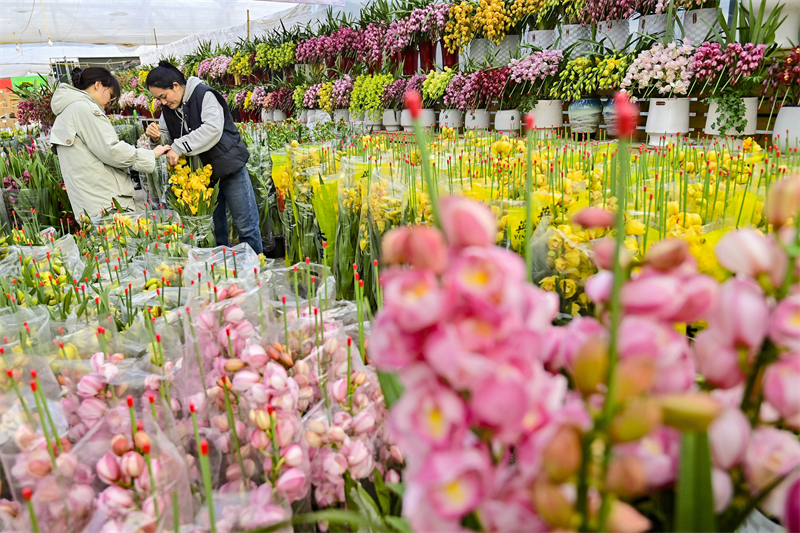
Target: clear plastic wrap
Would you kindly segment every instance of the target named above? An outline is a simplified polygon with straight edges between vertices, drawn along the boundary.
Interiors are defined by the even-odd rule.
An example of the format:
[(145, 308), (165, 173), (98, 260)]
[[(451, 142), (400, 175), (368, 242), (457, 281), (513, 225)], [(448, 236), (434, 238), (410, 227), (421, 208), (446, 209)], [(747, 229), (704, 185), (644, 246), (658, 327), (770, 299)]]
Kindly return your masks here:
[(220, 279), (238, 278), (250, 286), (255, 284), (255, 272), (260, 270), (261, 264), (259, 258), (247, 243), (241, 243), (235, 246), (220, 246), (213, 248), (192, 248), (188, 253), (188, 258), (184, 272), (184, 286), (190, 286), (192, 281), (203, 284), (211, 280), (215, 285)]

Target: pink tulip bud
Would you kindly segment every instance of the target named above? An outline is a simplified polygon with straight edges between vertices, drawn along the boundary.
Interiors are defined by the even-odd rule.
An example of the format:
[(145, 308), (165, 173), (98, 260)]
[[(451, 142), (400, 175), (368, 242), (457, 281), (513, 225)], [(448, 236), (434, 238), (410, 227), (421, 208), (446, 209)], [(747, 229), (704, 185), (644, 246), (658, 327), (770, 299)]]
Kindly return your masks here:
[(296, 499), (306, 484), (306, 476), (304, 472), (297, 468), (290, 468), (281, 475), (276, 482), (276, 488), (285, 492), (290, 500)]
[[(593, 250), (595, 255), (594, 260), (598, 267), (605, 270), (613, 270), (614, 264), (614, 256), (616, 249), (616, 240), (609, 238), (604, 238), (594, 244)], [(619, 261), (623, 269), (629, 265), (631, 260), (631, 254), (624, 246), (620, 248)]]
[(261, 346), (257, 344), (252, 344), (244, 349), (241, 354), (241, 359), (253, 368), (260, 369), (264, 367), (269, 360), (269, 357), (265, 349)]
[(372, 414), (368, 411), (365, 410), (360, 412), (353, 418), (352, 425), (353, 431), (357, 434), (361, 434), (371, 432), (375, 427), (375, 420)]
[(657, 242), (649, 248), (645, 257), (645, 262), (650, 266), (659, 270), (671, 270), (683, 264), (690, 255), (689, 246), (687, 242), (681, 239), (673, 238)]
[(302, 450), (299, 445), (295, 444), (283, 449), (282, 456), (286, 465), (289, 467), (298, 467), (302, 464), (303, 460), (303, 454)]
[(236, 330), (240, 338), (245, 339), (249, 339), (254, 335), (255, 331), (253, 324), (247, 320), (243, 320), (236, 326)]
[(95, 469), (100, 479), (108, 484), (112, 484), (119, 479), (121, 474), (117, 457), (107, 452), (97, 463)]
[(238, 391), (247, 391), (256, 383), (260, 382), (262, 378), (260, 374), (256, 372), (245, 370), (241, 370), (234, 375), (232, 382), (232, 389)]
[(138, 453), (134, 451), (130, 451), (123, 455), (120, 461), (120, 470), (123, 475), (133, 478), (138, 477), (142, 473), (144, 466), (144, 458)]
[(119, 434), (112, 437), (110, 445), (112, 451), (116, 456), (121, 457), (132, 448), (132, 443), (125, 435)]
[(346, 399), (348, 391), (348, 384), (347, 380), (341, 379), (336, 381), (331, 384), (331, 391), (332, 395), (336, 402), (342, 403)]
[(92, 373), (83, 377), (77, 385), (77, 394), (83, 398), (92, 398), (104, 391), (107, 383), (106, 379), (102, 374)]
[(115, 485), (112, 485), (105, 489), (97, 498), (97, 506), (99, 511), (103, 513), (108, 517), (115, 518), (124, 514), (135, 504), (129, 491)]
[(458, 196), (450, 196), (440, 199), (441, 217), (441, 222), (447, 243), (451, 246), (458, 247), (474, 246), (483, 247), (491, 246), (496, 241), (497, 227), (495, 217), (489, 207), (479, 202)]
[(615, 223), (615, 214), (602, 208), (590, 207), (582, 210), (573, 217), (572, 222), (585, 228), (607, 228), (612, 227)]
[(784, 225), (794, 216), (796, 225), (798, 223), (797, 216), (800, 209), (800, 176), (793, 176), (781, 180), (773, 184), (770, 188), (765, 210), (768, 222), (778, 228)]

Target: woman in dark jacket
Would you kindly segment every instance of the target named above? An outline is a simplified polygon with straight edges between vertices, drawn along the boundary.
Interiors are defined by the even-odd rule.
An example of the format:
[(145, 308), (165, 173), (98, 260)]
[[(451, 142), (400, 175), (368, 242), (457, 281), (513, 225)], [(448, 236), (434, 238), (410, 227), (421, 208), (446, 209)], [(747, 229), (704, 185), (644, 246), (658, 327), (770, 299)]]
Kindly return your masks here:
[(215, 236), (217, 245), (229, 245), (226, 208), (230, 208), (232, 218), (242, 241), (247, 243), (258, 255), (263, 252), (258, 212), (253, 188), (246, 165), (249, 158), (249, 153), (234, 123), (229, 109), (223, 97), (196, 77), (191, 77), (187, 80), (175, 66), (163, 60), (147, 76), (146, 85), (155, 98), (162, 104), (162, 114), (158, 124), (150, 124), (146, 131), (153, 146), (162, 140), (173, 149), (167, 153), (167, 163), (174, 165), (180, 156), (198, 156), (204, 165), (210, 164), (213, 170), (212, 182), (219, 181), (218, 205), (213, 215)]

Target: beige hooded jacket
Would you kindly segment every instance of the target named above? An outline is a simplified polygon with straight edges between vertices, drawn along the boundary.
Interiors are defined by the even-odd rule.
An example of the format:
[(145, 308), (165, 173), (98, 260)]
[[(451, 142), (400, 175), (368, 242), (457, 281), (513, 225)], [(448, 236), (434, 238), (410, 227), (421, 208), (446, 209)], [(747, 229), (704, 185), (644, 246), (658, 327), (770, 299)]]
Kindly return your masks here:
[(57, 117), (51, 131), (50, 141), (56, 148), (67, 192), (76, 218), (86, 211), (91, 218), (112, 207), (115, 198), (124, 209), (134, 209), (134, 191), (132, 183), (125, 169), (129, 166), (140, 172), (149, 173), (155, 170), (155, 156), (151, 150), (137, 148), (120, 140), (105, 112), (89, 94), (70, 85), (61, 83), (53, 94), (51, 106)]

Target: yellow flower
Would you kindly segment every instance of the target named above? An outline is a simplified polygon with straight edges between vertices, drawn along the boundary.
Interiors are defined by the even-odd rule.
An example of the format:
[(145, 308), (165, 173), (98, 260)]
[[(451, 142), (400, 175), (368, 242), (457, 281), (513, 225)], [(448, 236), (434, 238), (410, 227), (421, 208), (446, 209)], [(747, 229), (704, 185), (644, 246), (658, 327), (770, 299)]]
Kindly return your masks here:
[(577, 291), (577, 287), (576, 283), (572, 280), (568, 279), (562, 279), (560, 282), (560, 289), (562, 294), (564, 298), (570, 298), (575, 295), (576, 291)]
[(555, 289), (555, 276), (550, 276), (543, 279), (539, 282), (541, 289), (552, 293)]

